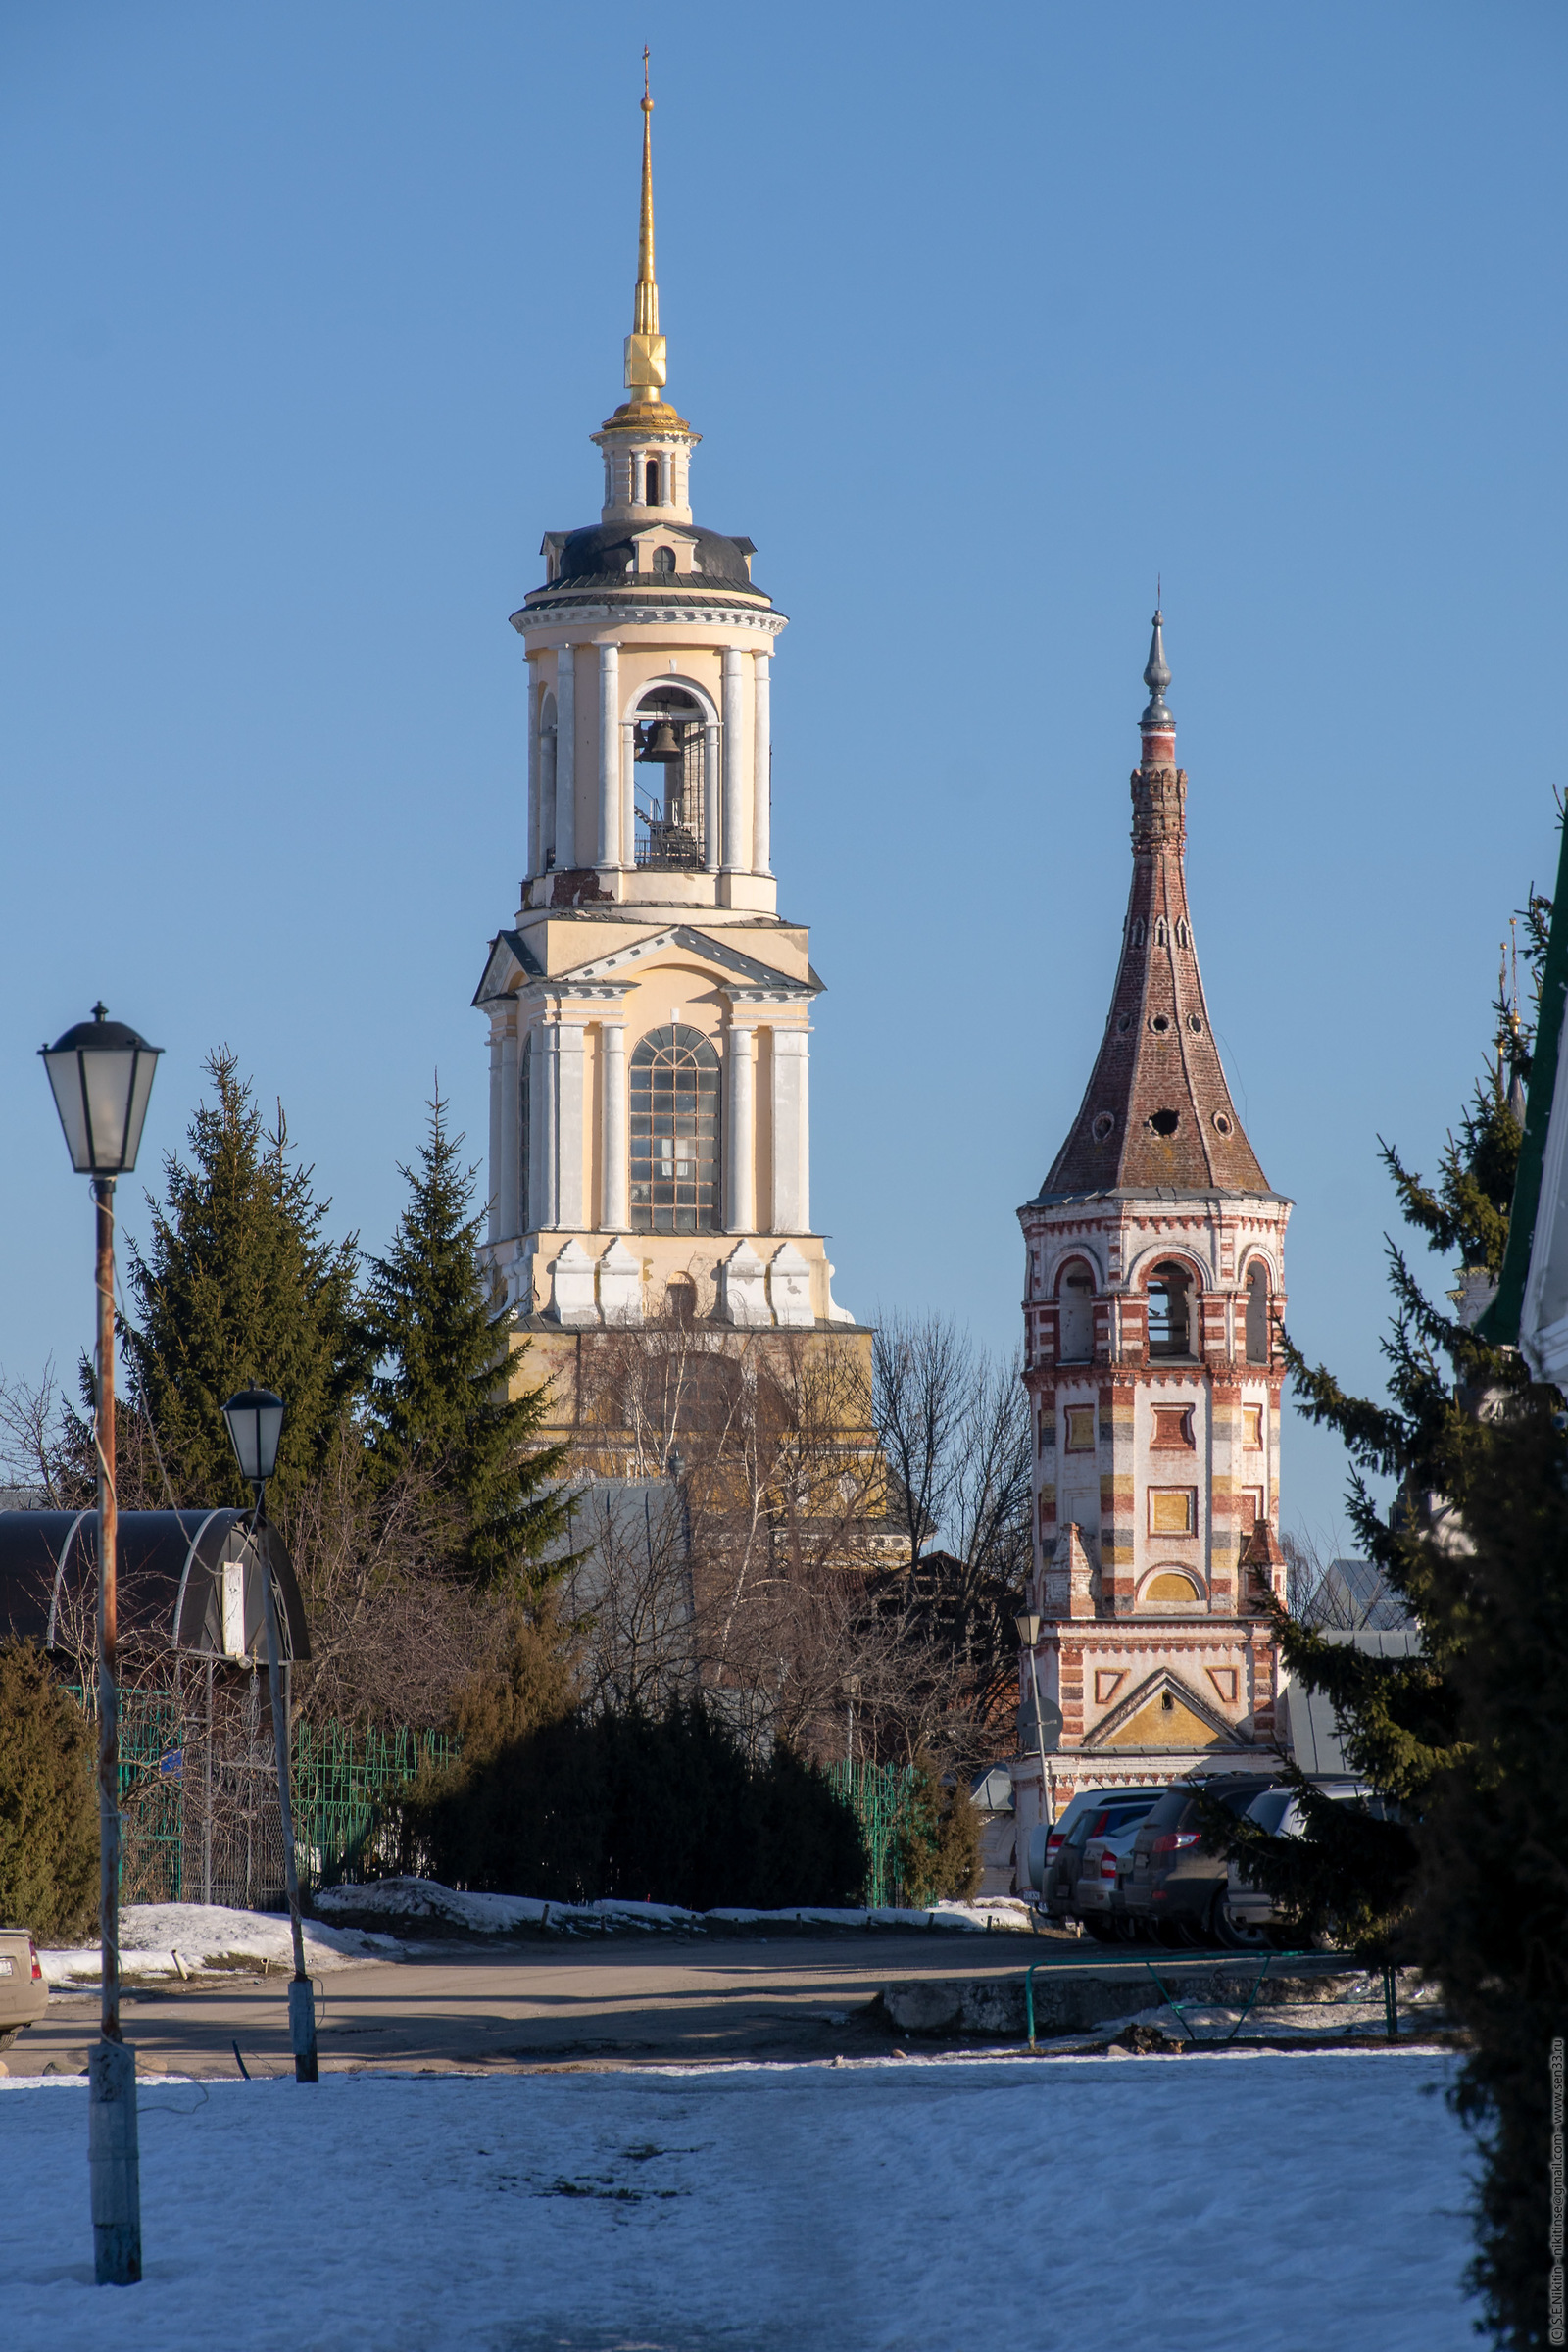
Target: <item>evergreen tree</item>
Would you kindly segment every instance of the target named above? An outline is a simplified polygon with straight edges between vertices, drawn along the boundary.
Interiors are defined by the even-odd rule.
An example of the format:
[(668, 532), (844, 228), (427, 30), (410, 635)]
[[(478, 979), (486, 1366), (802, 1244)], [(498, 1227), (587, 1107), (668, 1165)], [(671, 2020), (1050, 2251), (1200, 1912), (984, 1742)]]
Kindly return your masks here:
[(85, 1931), (96, 1910), (99, 1868), (99, 1836), (94, 1762), (95, 1731), (62, 1689), (45, 1655), (29, 1642), (7, 1640), (0, 1646), (0, 1918), (27, 1927), (42, 1941), (66, 1941)]
[[(1385, 1661), (1325, 1641), (1272, 1606), (1286, 1659), (1298, 1682), (1328, 1692), (1341, 1716), (1349, 1762), (1401, 1810), (1397, 1822), (1304, 1791), (1309, 1838), (1293, 1842), (1243, 1830), (1228, 1840), (1301, 1923), (1332, 1920), (1369, 1954), (1419, 1960), (1470, 2040), (1457, 2102), (1482, 2136), (1478, 2255), (1473, 2274), (1497, 2341), (1522, 2348), (1547, 2342), (1551, 2043), (1568, 2014), (1568, 1417), (1557, 1390), (1533, 1383), (1521, 1355), (1472, 1321), (1435, 1306), (1391, 1243), (1395, 1319), (1384, 1349), (1390, 1366), (1387, 1404), (1347, 1396), (1330, 1372), (1288, 1350), (1301, 1409), (1342, 1433), (1356, 1467), (1348, 1502), (1360, 1542), (1419, 1626), (1420, 1656)], [(1384, 1147), (1405, 1220), (1462, 1272), (1459, 1298), (1494, 1285), (1503, 1268), (1522, 1136), (1520, 1080), (1529, 1074), (1532, 1036), (1504, 1002), (1495, 1064), (1478, 1088), (1431, 1186)], [(1526, 912), (1539, 972), (1548, 906), (1536, 899)], [(1394, 1508), (1380, 1513), (1365, 1482), (1373, 1474), (1396, 1481)], [(1531, 1108), (1532, 1139), (1549, 1107), (1550, 1081)]]
[(494, 1311), (492, 1286), (478, 1256), (483, 1211), (474, 1209), (474, 1169), (461, 1162), (462, 1138), (448, 1134), (445, 1103), (436, 1091), (416, 1168), (401, 1167), (410, 1195), (386, 1257), (368, 1259), (367, 1330), (369, 1349), (379, 1367), (372, 1389), (373, 1452), (388, 1476), (418, 1458), (439, 1483), (461, 1498), (466, 1522), (466, 1548), (468, 1567), (484, 1581), (517, 1580), (567, 1526), (567, 1508), (559, 1492), (569, 1448), (534, 1445), (545, 1414), (548, 1382), (511, 1394), (518, 1365)]
[(132, 1246), (126, 1270), (136, 1320), (122, 1326), (134, 1405), (151, 1419), (179, 1500), (194, 1505), (243, 1504), (249, 1497), (232, 1455), (220, 1408), (227, 1396), (253, 1382), (273, 1389), (287, 1403), (274, 1491), (280, 1509), (298, 1484), (321, 1466), (364, 1377), (363, 1347), (355, 1314), (356, 1239), (332, 1243), (322, 1233), (331, 1202), (315, 1198), (311, 1170), (291, 1157), (281, 1108), (275, 1132), (269, 1133), (228, 1049), (218, 1049), (205, 1063), (216, 1099), (199, 1106), (187, 1132), (189, 1158), (166, 1157), (164, 1201), (149, 1200), (154, 1222), (147, 1255)]

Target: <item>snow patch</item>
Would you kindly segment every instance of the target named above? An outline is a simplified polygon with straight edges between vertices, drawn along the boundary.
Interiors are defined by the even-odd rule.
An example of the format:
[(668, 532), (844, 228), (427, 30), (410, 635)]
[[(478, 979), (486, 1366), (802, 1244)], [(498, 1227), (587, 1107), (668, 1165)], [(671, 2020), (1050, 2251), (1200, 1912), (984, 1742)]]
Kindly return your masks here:
[[(119, 1916), (122, 1975), (132, 1979), (188, 1977), (219, 1970), (249, 1971), (264, 1964), (293, 1970), (291, 1927), (286, 1915), (257, 1913), (224, 1907), (182, 1904), (122, 1905)], [(304, 1931), (307, 1967), (316, 1974), (390, 1956), (400, 1947), (393, 1936), (306, 1921)], [(48, 1984), (67, 1988), (100, 1982), (100, 1947), (94, 1946), (42, 1950), (39, 1956)]]

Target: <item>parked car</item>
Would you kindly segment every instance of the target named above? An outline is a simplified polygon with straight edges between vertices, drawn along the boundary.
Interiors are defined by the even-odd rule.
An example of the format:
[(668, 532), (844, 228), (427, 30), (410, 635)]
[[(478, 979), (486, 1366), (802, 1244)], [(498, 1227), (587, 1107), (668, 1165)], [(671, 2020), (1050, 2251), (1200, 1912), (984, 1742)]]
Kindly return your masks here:
[(1239, 1815), (1278, 1780), (1254, 1774), (1190, 1779), (1168, 1788), (1141, 1823), (1117, 1885), (1128, 1920), (1165, 1942), (1216, 1943), (1230, 1949), (1261, 1942), (1262, 1933), (1232, 1914), (1229, 1897), (1229, 1873), (1226, 1858), (1210, 1849), (1202, 1836), (1198, 1800), (1199, 1792)]
[(1086, 1845), (1090, 1841), (1139, 1823), (1158, 1800), (1162, 1791), (1152, 1788), (1090, 1791), (1084, 1804), (1076, 1797), (1061, 1819), (1062, 1837), (1054, 1854), (1048, 1859), (1042, 1890), (1045, 1908), (1051, 1917), (1062, 1919), (1078, 1917), (1077, 1894)]
[(10, 2047), (23, 2030), (42, 2018), (47, 2008), (48, 1989), (33, 1938), (24, 1928), (0, 1928), (0, 2050)]
[(1089, 1933), (1101, 1941), (1132, 1936), (1133, 1926), (1121, 1896), (1120, 1881), (1122, 1872), (1130, 1858), (1137, 1835), (1153, 1804), (1140, 1802), (1136, 1809), (1128, 1808), (1102, 1830), (1097, 1828), (1086, 1840), (1075, 1886), (1075, 1913)]
[[(1228, 1865), (1228, 1909), (1233, 1922), (1260, 1940), (1274, 1940), (1283, 1930), (1271, 1896), (1247, 1877), (1244, 1864), (1233, 1856)], [(1308, 1835), (1298, 1796), (1287, 1787), (1274, 1787), (1262, 1793), (1246, 1810), (1246, 1816), (1271, 1835), (1290, 1838)], [(1366, 1783), (1348, 1778), (1313, 1776), (1313, 1786), (1333, 1801), (1360, 1801), (1376, 1818), (1396, 1818), (1397, 1806), (1376, 1794)]]

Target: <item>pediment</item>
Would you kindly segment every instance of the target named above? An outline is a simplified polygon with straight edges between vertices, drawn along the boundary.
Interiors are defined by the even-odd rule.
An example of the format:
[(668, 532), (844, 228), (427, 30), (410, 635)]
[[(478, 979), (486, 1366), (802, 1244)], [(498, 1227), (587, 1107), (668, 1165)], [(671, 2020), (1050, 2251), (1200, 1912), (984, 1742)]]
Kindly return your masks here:
[(514, 993), (519, 983), (542, 976), (542, 967), (520, 935), (514, 931), (502, 931), (492, 941), (486, 964), (472, 1002), (477, 1006), (494, 998)]
[(805, 1001), (816, 994), (821, 983), (808, 983), (749, 956), (719, 936), (683, 922), (550, 976), (553, 983), (570, 985), (620, 979), (671, 953), (679, 953), (709, 966), (725, 984)]
[(1146, 1678), (1087, 1735), (1085, 1748), (1166, 1749), (1205, 1750), (1234, 1747), (1242, 1737), (1240, 1727), (1227, 1721), (1172, 1671), (1163, 1667)]

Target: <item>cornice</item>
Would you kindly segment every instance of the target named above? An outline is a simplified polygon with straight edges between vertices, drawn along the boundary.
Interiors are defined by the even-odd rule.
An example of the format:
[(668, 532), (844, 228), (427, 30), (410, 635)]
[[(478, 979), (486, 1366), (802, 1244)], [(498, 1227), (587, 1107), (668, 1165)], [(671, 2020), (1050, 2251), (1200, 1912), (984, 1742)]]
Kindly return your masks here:
[(789, 622), (765, 601), (744, 601), (734, 592), (714, 591), (709, 594), (684, 584), (668, 601), (648, 599), (641, 591), (600, 591), (579, 595), (549, 590), (536, 591), (510, 619), (514, 629), (525, 636), (531, 629), (564, 624), (601, 626), (616, 623), (629, 626), (724, 625), (749, 628), (775, 637)]

